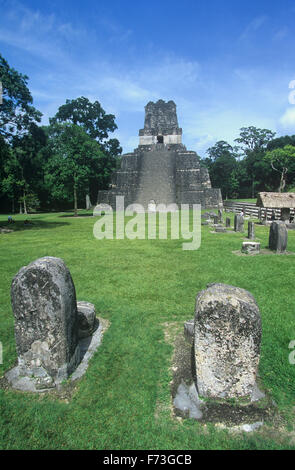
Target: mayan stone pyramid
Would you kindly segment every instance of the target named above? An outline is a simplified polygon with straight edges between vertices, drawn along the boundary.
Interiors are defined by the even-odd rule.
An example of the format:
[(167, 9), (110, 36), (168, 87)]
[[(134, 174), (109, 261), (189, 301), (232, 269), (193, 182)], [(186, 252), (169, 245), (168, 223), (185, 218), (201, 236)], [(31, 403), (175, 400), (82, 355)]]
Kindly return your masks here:
[(122, 156), (121, 168), (113, 174), (110, 190), (98, 191), (98, 204), (107, 204), (114, 208), (116, 204), (116, 196), (124, 196), (125, 209), (130, 204), (141, 204), (146, 211), (151, 204), (190, 204), (201, 204), (202, 208), (222, 208), (222, 198), (220, 189), (212, 189), (208, 170), (200, 165), (199, 157), (196, 152), (187, 150), (182, 143), (182, 129), (178, 127), (178, 122), (175, 103), (171, 101), (166, 102), (160, 100), (155, 103), (149, 102), (145, 107), (145, 115), (144, 128), (139, 131), (139, 145), (132, 153), (128, 153)]

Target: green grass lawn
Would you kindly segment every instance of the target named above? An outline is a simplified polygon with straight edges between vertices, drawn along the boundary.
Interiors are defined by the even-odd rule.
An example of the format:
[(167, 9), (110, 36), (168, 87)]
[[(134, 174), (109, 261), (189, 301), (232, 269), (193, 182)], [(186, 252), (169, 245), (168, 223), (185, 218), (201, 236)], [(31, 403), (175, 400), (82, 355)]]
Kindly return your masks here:
[(228, 201), (233, 202), (238, 202), (251, 203), (256, 204), (257, 198), (250, 198), (246, 199), (228, 199)]
[[(234, 255), (231, 251), (240, 249), (244, 237), (240, 234), (211, 234), (209, 226), (202, 226), (202, 245), (197, 251), (182, 251), (182, 240), (96, 240), (93, 235), (94, 218), (89, 217), (73, 218), (64, 213), (30, 215), (34, 225), (29, 227), (23, 225), (24, 216), (16, 216), (15, 233), (0, 234), (1, 253), (0, 276), (0, 340), (3, 346), (3, 363), (0, 367), (0, 377), (16, 363), (13, 317), (10, 300), (10, 286), (13, 277), (21, 267), (40, 257), (48, 255), (63, 258), (73, 277), (78, 300), (86, 300), (95, 304), (98, 316), (108, 320), (110, 325), (85, 374), (78, 384), (70, 400), (58, 399), (46, 394), (35, 395), (0, 389), (0, 448), (5, 449), (263, 449), (295, 448), (290, 436), (294, 423), (295, 365), (289, 364), (289, 342), (295, 338), (294, 291), (295, 256), (264, 255), (244, 257)], [(251, 434), (233, 435), (217, 429), (212, 425), (205, 426), (193, 420), (176, 420), (171, 415), (171, 398), (170, 393), (172, 346), (165, 339), (165, 324), (172, 322), (183, 328), (183, 322), (193, 317), (196, 294), (211, 282), (221, 282), (248, 289), (254, 296), (261, 311), (263, 332), (259, 375), (264, 387), (275, 401), (282, 419), (280, 429), (266, 430), (262, 429)], [(269, 228), (256, 226), (256, 234), (263, 248), (267, 246)], [(295, 232), (289, 231), (288, 250), (295, 252)], [(7, 217), (3, 215), (0, 219), (0, 226), (7, 226)]]

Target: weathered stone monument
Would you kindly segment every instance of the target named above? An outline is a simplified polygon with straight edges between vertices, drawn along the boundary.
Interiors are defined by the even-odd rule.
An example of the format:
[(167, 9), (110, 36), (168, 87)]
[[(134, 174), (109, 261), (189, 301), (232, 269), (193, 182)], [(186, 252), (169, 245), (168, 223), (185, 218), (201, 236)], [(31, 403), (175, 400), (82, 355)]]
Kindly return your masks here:
[(230, 228), (231, 224), (231, 220), (228, 216), (226, 219), (226, 227), (229, 228)]
[(260, 354), (261, 332), (261, 321), (259, 309), (253, 296), (246, 290), (228, 285), (215, 283), (217, 284), (209, 284), (207, 289), (202, 291), (197, 295), (196, 300), (194, 331), (194, 349), (197, 389), (200, 396), (214, 399), (250, 397), (254, 390)]
[(131, 204), (141, 204), (147, 211), (153, 203), (153, 209), (160, 204), (190, 204), (201, 204), (202, 208), (221, 208), (223, 204), (220, 189), (212, 189), (208, 170), (200, 165), (199, 156), (193, 151), (188, 151), (182, 143), (182, 130), (178, 125), (175, 102), (171, 101), (166, 102), (160, 100), (155, 103), (150, 101), (145, 108), (145, 115), (144, 128), (139, 131), (139, 146), (132, 153), (128, 153), (122, 156), (121, 168), (114, 173), (110, 190), (98, 191), (98, 204), (106, 203), (115, 209), (116, 203), (116, 196), (124, 196), (125, 207)]
[(273, 414), (273, 400), (261, 389), (263, 385), (257, 375), (260, 355), (261, 333), (261, 319), (259, 309), (253, 296), (246, 290), (225, 284), (216, 283), (207, 285), (206, 289), (199, 292), (196, 298), (195, 317), (184, 323), (184, 336), (180, 335), (175, 339), (175, 351), (173, 357), (173, 379), (171, 383), (171, 391), (174, 415), (178, 418), (192, 418), (204, 423), (213, 423), (218, 426), (236, 431), (243, 431), (250, 432), (259, 428)]
[(226, 233), (226, 228), (222, 226), (216, 226), (215, 228), (215, 232), (222, 233)]
[(223, 213), (222, 209), (218, 209), (218, 219), (219, 223), (223, 223)]
[(96, 313), (95, 308), (93, 304), (85, 301), (78, 301), (77, 304), (78, 326), (78, 337), (79, 339), (88, 337), (94, 333), (96, 326)]
[(248, 239), (253, 240), (255, 239), (255, 226), (254, 222), (250, 222), (249, 220), (248, 225)]
[(239, 214), (235, 214), (234, 221), (234, 231), (237, 232), (244, 232), (244, 218), (243, 216)]
[(248, 242), (243, 242), (242, 247), (241, 249), (242, 253), (249, 254), (258, 254), (260, 251), (260, 246), (261, 246), (259, 242), (250, 241)]
[(288, 234), (285, 222), (281, 221), (273, 221), (270, 226), (269, 237), (269, 248), (272, 250), (276, 251), (278, 253), (283, 253), (286, 251), (288, 238)]
[(87, 302), (77, 302), (75, 289), (71, 275), (63, 260), (58, 258), (50, 257), (43, 257), (20, 269), (12, 281), (11, 292), (12, 307), (15, 320), (15, 336), (18, 359), (18, 366), (6, 373), (6, 377), (13, 387), (23, 390), (36, 391), (54, 387), (69, 377), (77, 367), (81, 360), (80, 339), (91, 336), (98, 326), (93, 305)]

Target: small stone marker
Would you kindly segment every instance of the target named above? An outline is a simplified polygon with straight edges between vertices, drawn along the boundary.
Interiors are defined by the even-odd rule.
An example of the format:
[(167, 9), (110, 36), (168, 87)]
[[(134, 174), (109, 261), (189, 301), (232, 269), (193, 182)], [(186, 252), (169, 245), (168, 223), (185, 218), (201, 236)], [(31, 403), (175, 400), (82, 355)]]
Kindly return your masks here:
[(222, 209), (218, 209), (218, 219), (219, 223), (223, 223), (223, 213)]
[(219, 219), (217, 215), (215, 215), (213, 219), (214, 221), (214, 225), (218, 225), (219, 221)]
[(248, 222), (248, 239), (253, 240), (255, 239), (255, 226), (254, 222)]
[(95, 306), (91, 303), (84, 301), (77, 301), (78, 324), (78, 339), (88, 337), (93, 334), (94, 330), (97, 328), (98, 324), (96, 320), (96, 315)]
[(234, 231), (239, 232), (244, 232), (244, 217), (241, 215), (236, 214), (234, 220)]
[(86, 196), (86, 210), (88, 210), (92, 208), (92, 206), (90, 198), (88, 194)]
[(226, 227), (229, 228), (230, 228), (231, 224), (231, 220), (228, 216), (226, 219)]
[(260, 251), (260, 243), (258, 242), (243, 242), (241, 251), (246, 254), (258, 254)]
[(51, 257), (43, 257), (20, 269), (12, 281), (11, 292), (12, 307), (15, 319), (15, 332), (16, 346), (18, 357), (19, 371), (21, 375), (36, 376), (41, 378), (39, 385), (42, 389), (42, 383), (47, 384), (52, 380), (58, 383), (67, 378), (77, 365), (80, 359), (80, 352), (78, 344), (77, 327), (78, 323), (75, 288), (70, 273), (62, 259)]
[(281, 208), (281, 220), (286, 223), (287, 222), (288, 224), (290, 217), (290, 208)]
[(254, 298), (249, 292), (243, 289), (223, 284), (209, 284), (207, 289), (198, 293), (196, 300), (194, 335), (194, 353), (198, 393), (202, 396), (215, 399), (226, 398), (250, 397), (254, 390), (256, 377), (259, 361), (261, 337), (261, 320), (259, 310)]
[(216, 226), (215, 228), (215, 232), (225, 233), (226, 232), (226, 228), (222, 226)]
[(285, 252), (287, 247), (288, 235), (286, 226), (285, 222), (281, 221), (273, 221), (270, 226), (269, 237), (269, 248), (272, 250), (276, 251), (278, 253), (283, 253)]

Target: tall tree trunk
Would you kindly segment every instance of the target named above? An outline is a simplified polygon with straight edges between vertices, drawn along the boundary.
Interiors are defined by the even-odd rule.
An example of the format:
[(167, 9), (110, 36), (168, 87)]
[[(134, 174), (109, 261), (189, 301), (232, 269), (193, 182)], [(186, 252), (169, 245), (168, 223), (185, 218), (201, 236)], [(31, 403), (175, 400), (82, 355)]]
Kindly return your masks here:
[(74, 216), (77, 216), (77, 191), (76, 184), (74, 184)]
[(90, 193), (86, 194), (86, 210), (92, 209), (91, 208), (92, 206), (89, 194)]
[(23, 194), (23, 198), (24, 214), (28, 215), (27, 214), (27, 210), (26, 201), (26, 194), (24, 189)]
[(286, 184), (285, 175), (285, 171), (282, 171), (280, 179), (280, 185), (278, 191), (280, 194), (284, 189)]

